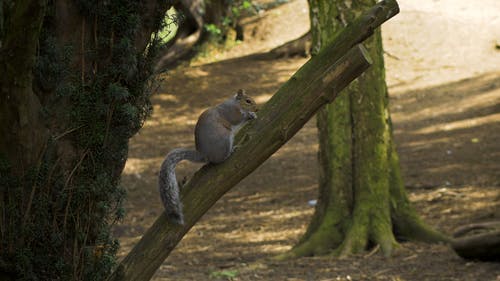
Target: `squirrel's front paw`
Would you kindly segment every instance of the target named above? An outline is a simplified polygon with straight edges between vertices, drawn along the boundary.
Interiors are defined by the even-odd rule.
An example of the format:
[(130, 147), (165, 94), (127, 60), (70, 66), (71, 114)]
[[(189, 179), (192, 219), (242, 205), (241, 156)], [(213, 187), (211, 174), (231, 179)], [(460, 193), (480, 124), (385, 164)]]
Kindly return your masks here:
[(257, 116), (255, 112), (249, 112), (248, 115), (248, 119), (251, 119), (249, 120), (253, 119), (257, 119)]

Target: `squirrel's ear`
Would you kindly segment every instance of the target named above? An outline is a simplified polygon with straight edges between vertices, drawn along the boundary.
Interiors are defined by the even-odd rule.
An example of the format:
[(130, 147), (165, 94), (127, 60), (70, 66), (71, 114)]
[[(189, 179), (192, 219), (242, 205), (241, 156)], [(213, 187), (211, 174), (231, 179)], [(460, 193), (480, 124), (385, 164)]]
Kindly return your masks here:
[(245, 90), (243, 89), (239, 89), (236, 94), (235, 97), (237, 99), (241, 99), (245, 94)]

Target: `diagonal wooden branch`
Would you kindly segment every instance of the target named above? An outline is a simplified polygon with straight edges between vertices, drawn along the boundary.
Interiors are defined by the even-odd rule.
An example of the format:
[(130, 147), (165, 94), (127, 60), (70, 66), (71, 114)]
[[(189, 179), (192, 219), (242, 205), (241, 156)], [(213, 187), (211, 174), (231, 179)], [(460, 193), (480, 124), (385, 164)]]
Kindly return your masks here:
[(186, 233), (219, 198), (260, 165), (291, 138), (315, 113), (323, 105), (334, 100), (338, 93), (365, 70), (371, 63), (366, 51), (359, 43), (371, 35), (374, 29), (399, 12), (397, 2), (393, 0), (384, 0), (362, 15), (337, 36), (335, 41), (312, 58), (291, 77), (259, 112), (258, 119), (242, 129), (237, 137), (238, 148), (229, 159), (219, 165), (207, 165), (201, 168), (184, 187), (181, 195), (184, 206), (185, 225), (181, 226), (169, 223), (165, 214), (161, 215), (122, 262), (108, 280), (149, 280), (157, 269)]

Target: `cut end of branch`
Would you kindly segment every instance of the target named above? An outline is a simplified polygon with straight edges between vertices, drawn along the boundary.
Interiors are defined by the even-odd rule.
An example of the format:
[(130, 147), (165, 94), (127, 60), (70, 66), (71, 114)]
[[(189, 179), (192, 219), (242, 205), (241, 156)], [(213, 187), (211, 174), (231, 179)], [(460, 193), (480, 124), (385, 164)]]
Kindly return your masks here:
[[(325, 92), (321, 95), (329, 104), (337, 97), (338, 93), (356, 78), (364, 72), (367, 68), (371, 66), (373, 62), (366, 48), (361, 44), (357, 44), (352, 48), (333, 65), (327, 71), (330, 73), (325, 74), (321, 82), (326, 85), (330, 85), (332, 86)], [(336, 84), (331, 82), (335, 80), (339, 81)]]

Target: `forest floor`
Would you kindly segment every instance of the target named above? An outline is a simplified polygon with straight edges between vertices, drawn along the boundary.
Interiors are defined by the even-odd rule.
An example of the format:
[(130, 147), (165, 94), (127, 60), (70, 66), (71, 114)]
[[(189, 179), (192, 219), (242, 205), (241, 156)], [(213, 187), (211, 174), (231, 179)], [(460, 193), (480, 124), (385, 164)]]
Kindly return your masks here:
[[(383, 26), (386, 67), (395, 137), (407, 190), (418, 211), (429, 224), (449, 235), (462, 224), (500, 219), (500, 0), (484, 0), (477, 3), (466, 0), (399, 0), (402, 12)], [(278, 262), (271, 257), (290, 249), (303, 234), (314, 210), (307, 202), (317, 197), (317, 138), (315, 121), (311, 120), (299, 133), (260, 167), (228, 193), (194, 226), (155, 274), (154, 280), (483, 280), (500, 280), (500, 264), (462, 260), (447, 245), (431, 245), (411, 242), (403, 243), (391, 258), (384, 258), (379, 252), (342, 259), (331, 257), (310, 257)], [(121, 182), (128, 191), (127, 216), (114, 230), (122, 245), (119, 255), (124, 256), (163, 210), (157, 190), (157, 171), (166, 153), (174, 147), (193, 147), (193, 131), (197, 117), (205, 108), (217, 104), (242, 87), (262, 105), (308, 58), (287, 58), (275, 60), (255, 60), (245, 55), (266, 51), (303, 34), (309, 29), (307, 1), (294, 0), (245, 20), (245, 41), (224, 52), (208, 54), (190, 64), (186, 63), (164, 74), (158, 93), (153, 96), (154, 113), (137, 136), (131, 140), (129, 157)], [(180, 177), (191, 175), (199, 166), (182, 162), (177, 169)]]

